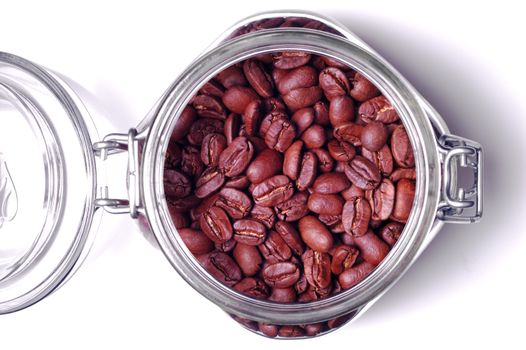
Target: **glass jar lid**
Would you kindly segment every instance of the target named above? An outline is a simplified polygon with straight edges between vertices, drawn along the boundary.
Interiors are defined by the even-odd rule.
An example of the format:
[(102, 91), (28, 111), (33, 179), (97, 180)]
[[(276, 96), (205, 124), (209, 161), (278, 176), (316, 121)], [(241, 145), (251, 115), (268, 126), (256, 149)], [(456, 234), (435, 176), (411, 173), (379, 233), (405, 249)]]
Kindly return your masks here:
[(42, 299), (64, 282), (83, 257), (95, 214), (94, 200), (96, 193), (96, 182), (95, 159), (92, 149), (92, 138), (98, 139), (96, 131), (86, 110), (76, 95), (60, 77), (20, 57), (0, 52), (0, 314), (11, 312), (24, 308)]

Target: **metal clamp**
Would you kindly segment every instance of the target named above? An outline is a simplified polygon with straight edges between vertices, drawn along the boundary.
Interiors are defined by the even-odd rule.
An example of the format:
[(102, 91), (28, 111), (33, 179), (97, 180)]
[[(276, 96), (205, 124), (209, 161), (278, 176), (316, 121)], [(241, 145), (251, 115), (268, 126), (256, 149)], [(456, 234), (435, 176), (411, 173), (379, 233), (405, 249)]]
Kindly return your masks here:
[(139, 178), (138, 174), (139, 158), (137, 133), (136, 129), (131, 128), (127, 134), (110, 134), (105, 136), (103, 141), (97, 142), (93, 144), (93, 149), (96, 156), (100, 157), (103, 161), (107, 160), (108, 156), (126, 151), (128, 151), (128, 162), (127, 179), (128, 199), (122, 199), (110, 198), (107, 185), (101, 188), (100, 198), (95, 199), (95, 205), (102, 208), (109, 213), (118, 214), (130, 214), (133, 218), (137, 218), (139, 214), (140, 201), (138, 193), (139, 189)]
[[(456, 223), (473, 223), (479, 221), (482, 216), (482, 149), (481, 145), (473, 141), (453, 135), (444, 135), (439, 138), (440, 151), (443, 158), (441, 199), (438, 208), (437, 217), (444, 221)], [(473, 184), (468, 190), (457, 185), (458, 178), (452, 178), (452, 168), (458, 166), (471, 169), (474, 175)]]

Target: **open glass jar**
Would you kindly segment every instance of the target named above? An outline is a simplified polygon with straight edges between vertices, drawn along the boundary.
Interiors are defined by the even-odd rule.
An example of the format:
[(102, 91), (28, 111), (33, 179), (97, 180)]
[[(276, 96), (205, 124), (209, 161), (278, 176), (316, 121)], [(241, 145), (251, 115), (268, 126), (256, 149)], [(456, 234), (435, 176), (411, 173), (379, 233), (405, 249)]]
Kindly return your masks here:
[[(177, 271), (193, 288), (227, 312), (248, 328), (261, 333), (256, 323), (291, 326), (330, 322), (312, 334), (299, 330), (283, 335), (302, 336), (323, 334), (338, 327), (359, 315), (401, 277), (445, 222), (476, 222), (482, 215), (481, 147), (478, 143), (452, 135), (439, 115), (399, 73), (363, 42), (344, 27), (325, 17), (303, 12), (270, 12), (247, 18), (230, 28), (183, 72), (161, 97), (141, 124), (125, 134), (109, 134), (100, 141), (82, 101), (63, 79), (32, 63), (10, 54), (0, 54), (1, 114), (11, 115), (16, 132), (24, 132), (31, 141), (27, 156), (36, 158), (31, 169), (17, 159), (19, 150), (3, 155), (0, 171), (0, 267), (0, 313), (12, 312), (28, 306), (45, 297), (65, 281), (78, 266), (89, 246), (96, 216), (104, 211), (112, 213), (128, 213), (139, 220), (146, 233), (160, 248)], [(250, 57), (282, 51), (305, 52), (330, 58), (351, 67), (376, 85), (396, 110), (405, 127), (413, 148), (417, 178), (413, 208), (398, 242), (384, 260), (361, 282), (348, 290), (327, 298), (307, 303), (283, 304), (250, 298), (220, 283), (207, 272), (190, 252), (178, 234), (167, 205), (163, 180), (166, 153), (172, 132), (185, 107), (204, 84), (225, 68)], [(128, 152), (127, 199), (112, 198), (103, 180), (104, 163), (117, 152)], [(474, 171), (473, 186), (467, 190), (457, 186), (457, 171), (460, 166)], [(24, 182), (24, 175), (36, 171), (41, 174), (31, 197), (17, 184)], [(3, 126), (0, 141), (0, 151), (9, 150), (15, 142)], [(316, 25), (273, 28), (262, 23), (319, 23)], [(38, 192), (40, 220), (27, 220), (36, 211), (34, 194)], [(28, 237), (13, 235), (23, 229)]]

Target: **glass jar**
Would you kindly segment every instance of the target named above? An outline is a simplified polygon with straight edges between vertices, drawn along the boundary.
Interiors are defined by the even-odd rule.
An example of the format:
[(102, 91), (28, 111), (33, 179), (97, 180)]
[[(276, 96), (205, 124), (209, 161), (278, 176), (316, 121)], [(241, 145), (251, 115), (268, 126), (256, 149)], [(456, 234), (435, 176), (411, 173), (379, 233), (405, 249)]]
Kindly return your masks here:
[[(361, 40), (335, 21), (312, 13), (290, 11), (258, 14), (236, 24), (224, 33), (179, 76), (161, 97), (144, 120), (125, 134), (109, 134), (100, 140), (80, 97), (61, 77), (30, 62), (10, 54), (0, 54), (0, 112), (12, 115), (9, 128), (16, 128), (16, 140), (24, 133), (29, 144), (21, 152), (19, 147), (0, 158), (0, 313), (12, 312), (33, 304), (60, 286), (80, 264), (88, 248), (101, 212), (126, 213), (138, 219), (147, 237), (161, 249), (176, 271), (196, 290), (253, 331), (255, 322), (282, 325), (302, 325), (334, 320), (332, 324), (338, 327), (361, 314), (397, 281), (429, 243), (445, 222), (471, 223), (480, 220), (482, 213), (482, 150), (478, 143), (450, 134), (444, 121), (422, 96), (389, 64)], [(355, 287), (325, 299), (303, 304), (282, 304), (249, 298), (220, 283), (204, 270), (183, 243), (170, 217), (165, 197), (163, 183), (164, 161), (171, 133), (182, 111), (202, 85), (226, 67), (253, 56), (278, 51), (302, 51), (333, 58), (361, 73), (377, 86), (397, 110), (413, 146), (417, 176), (413, 208), (400, 240), (377, 268)], [(103, 177), (105, 163), (112, 160), (111, 154), (128, 152), (127, 199), (112, 198)], [(323, 25), (302, 28), (267, 28), (262, 23), (270, 20), (300, 23), (315, 21)], [(0, 151), (11, 150), (16, 141), (3, 118), (0, 142)], [(472, 187), (466, 189), (457, 185), (459, 167), (470, 168), (474, 174)], [(30, 174), (36, 173), (42, 181), (30, 182)], [(39, 213), (38, 220), (28, 220), (29, 213)], [(31, 159), (31, 167), (20, 160)], [(323, 334), (336, 327), (326, 327)], [(31, 189), (24, 188), (29, 182)]]

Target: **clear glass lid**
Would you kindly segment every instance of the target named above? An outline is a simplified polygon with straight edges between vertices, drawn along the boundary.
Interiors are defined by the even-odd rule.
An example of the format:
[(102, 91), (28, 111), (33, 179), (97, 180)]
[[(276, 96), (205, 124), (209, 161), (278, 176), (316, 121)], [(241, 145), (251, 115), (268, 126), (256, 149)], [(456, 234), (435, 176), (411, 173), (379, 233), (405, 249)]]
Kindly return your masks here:
[(80, 260), (85, 246), (95, 212), (94, 202), (96, 185), (95, 164), (91, 139), (97, 136), (86, 111), (76, 96), (59, 77), (32, 63), (16, 56), (0, 52), (0, 314), (15, 311), (33, 304), (53, 291), (64, 281)]

